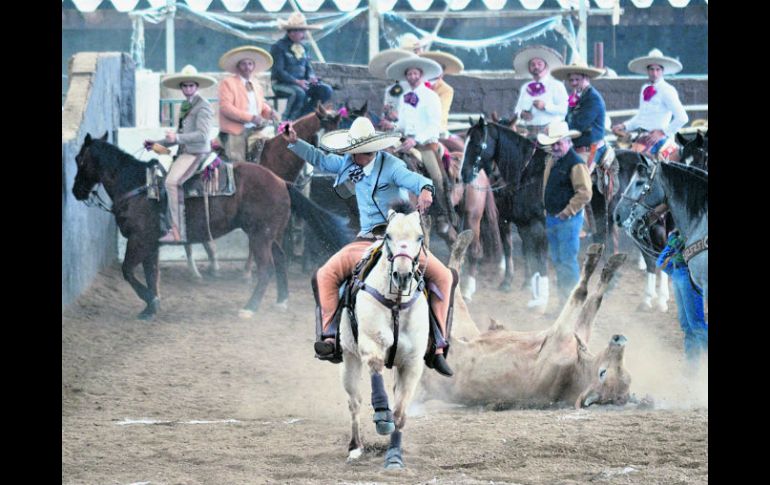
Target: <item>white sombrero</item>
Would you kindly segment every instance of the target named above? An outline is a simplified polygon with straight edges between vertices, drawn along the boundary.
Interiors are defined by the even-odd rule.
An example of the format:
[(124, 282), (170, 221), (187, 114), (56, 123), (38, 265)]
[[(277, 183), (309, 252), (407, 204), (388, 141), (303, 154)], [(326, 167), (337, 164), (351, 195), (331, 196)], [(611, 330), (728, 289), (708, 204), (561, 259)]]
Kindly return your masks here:
[(537, 135), (537, 141), (542, 145), (548, 146), (566, 137), (572, 138), (576, 138), (580, 136), (581, 132), (574, 130), (570, 130), (566, 121), (560, 120), (556, 120), (549, 124), (546, 129), (547, 133), (541, 133)]
[(416, 55), (406, 50), (398, 49), (389, 49), (380, 52), (373, 56), (368, 66), (371, 75), (380, 79), (386, 79), (386, 70), (390, 64), (398, 60), (410, 57), (415, 57)]
[(427, 43), (428, 39), (419, 39), (415, 34), (411, 33), (406, 33), (398, 38), (399, 49), (406, 50), (412, 52), (416, 49), (420, 48), (424, 48)]
[(338, 130), (327, 133), (320, 139), (320, 147), (325, 150), (337, 153), (349, 153), (353, 154), (374, 152), (397, 145), (400, 141), (400, 134), (376, 132), (372, 123), (367, 117), (358, 117), (353, 122), (349, 130)]
[(597, 77), (605, 73), (604, 69), (597, 68), (588, 66), (583, 60), (577, 60), (571, 64), (558, 67), (551, 70), (551, 76), (562, 81), (567, 79), (569, 75), (574, 73), (578, 74), (582, 74), (592, 79)]
[(308, 25), (305, 17), (302, 13), (298, 12), (294, 12), (285, 21), (280, 19), (277, 21), (279, 29), (284, 30), (317, 30), (323, 27), (316, 25)]
[(185, 82), (194, 82), (198, 84), (199, 89), (203, 89), (216, 84), (216, 79), (210, 76), (199, 74), (196, 68), (191, 65), (186, 65), (180, 72), (166, 76), (161, 83), (164, 87), (174, 89), (181, 89), (180, 83)]
[(422, 78), (426, 80), (434, 79), (441, 75), (442, 69), (440, 65), (434, 60), (417, 56), (412, 56), (394, 62), (387, 67), (386, 72), (387, 79), (402, 80), (406, 80), (406, 70), (413, 68), (417, 68), (421, 70), (423, 74)]
[(516, 73), (529, 73), (529, 68), (528, 66), (531, 59), (535, 58), (539, 58), (544, 60), (550, 69), (563, 65), (563, 60), (561, 55), (553, 49), (542, 45), (532, 45), (521, 50), (513, 57), (513, 66)]
[(682, 70), (683, 66), (678, 60), (670, 57), (664, 56), (660, 50), (656, 48), (650, 51), (648, 55), (631, 60), (628, 65), (628, 69), (632, 72), (645, 75), (647, 74), (647, 66), (654, 64), (662, 66), (665, 74), (674, 74)]
[(459, 74), (464, 68), (463, 62), (457, 57), (448, 53), (440, 51), (428, 51), (417, 54), (421, 57), (427, 58), (435, 61), (442, 65), (444, 74), (453, 75)]
[(273, 59), (270, 53), (260, 48), (252, 46), (242, 46), (231, 50), (222, 55), (219, 61), (219, 67), (225, 71), (238, 74), (237, 65), (241, 60), (250, 59), (255, 62), (255, 73), (269, 69), (273, 64)]

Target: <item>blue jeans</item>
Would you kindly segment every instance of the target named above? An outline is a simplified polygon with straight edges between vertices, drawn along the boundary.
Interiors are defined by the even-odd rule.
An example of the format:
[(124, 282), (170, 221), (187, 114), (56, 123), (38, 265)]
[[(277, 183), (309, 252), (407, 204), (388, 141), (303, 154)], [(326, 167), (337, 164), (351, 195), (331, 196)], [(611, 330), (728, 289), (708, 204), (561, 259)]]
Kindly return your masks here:
[(584, 211), (580, 210), (575, 216), (563, 221), (557, 217), (550, 215), (546, 215), (546, 233), (549, 246), (549, 253), (557, 275), (557, 286), (559, 294), (565, 300), (579, 280), (579, 267), (577, 258), (580, 244), (579, 235), (584, 219)]
[(324, 103), (330, 100), (334, 90), (328, 85), (320, 82), (313, 85), (309, 85), (308, 90), (304, 91), (301, 87), (295, 84), (284, 84), (276, 83), (272, 85), (273, 91), (288, 97), (286, 109), (282, 116), (283, 120), (294, 120), (314, 110), (318, 101)]
[(697, 365), (701, 352), (708, 352), (708, 327), (704, 317), (704, 305), (702, 296), (698, 293), (691, 282), (688, 268), (684, 266), (674, 268), (671, 274), (680, 325), (684, 334), (684, 349), (686, 358), (690, 364)]

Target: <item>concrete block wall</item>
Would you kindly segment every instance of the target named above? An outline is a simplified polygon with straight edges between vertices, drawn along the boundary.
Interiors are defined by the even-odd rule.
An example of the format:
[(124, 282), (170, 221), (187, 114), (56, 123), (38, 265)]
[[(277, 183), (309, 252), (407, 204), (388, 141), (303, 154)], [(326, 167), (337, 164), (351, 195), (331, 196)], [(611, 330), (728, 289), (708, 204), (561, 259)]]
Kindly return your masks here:
[(82, 52), (72, 57), (69, 67), (70, 85), (62, 111), (62, 307), (67, 306), (88, 287), (99, 270), (117, 260), (117, 229), (112, 214), (85, 205), (74, 198), (72, 190), (77, 169), (75, 159), (87, 133), (99, 138), (107, 131), (108, 141), (114, 142), (116, 130), (121, 126), (134, 126), (134, 63), (126, 53), (106, 53)]

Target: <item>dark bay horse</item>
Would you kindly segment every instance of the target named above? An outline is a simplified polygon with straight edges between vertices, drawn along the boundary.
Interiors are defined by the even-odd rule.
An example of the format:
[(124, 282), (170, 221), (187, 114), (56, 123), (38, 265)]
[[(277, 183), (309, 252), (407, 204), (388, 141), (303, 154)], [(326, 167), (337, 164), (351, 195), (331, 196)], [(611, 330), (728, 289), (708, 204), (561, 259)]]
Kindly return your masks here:
[(695, 135), (687, 137), (677, 133), (676, 138), (677, 143), (681, 146), (680, 153), (680, 161), (685, 164), (708, 172), (708, 131), (702, 134), (699, 130)]
[[(293, 206), (314, 225), (315, 233), (335, 251), (352, 238), (343, 222), (327, 213), (266, 168), (250, 163), (235, 163), (236, 193), (231, 196), (209, 198), (211, 236), (218, 237), (238, 228), (247, 233), (250, 251), (257, 263), (257, 282), (249, 300), (239, 315), (250, 318), (258, 308), (272, 274), (277, 273), (277, 302), (284, 305), (288, 297), (286, 258), (281, 246), (281, 241)], [(122, 235), (128, 239), (122, 269), (123, 275), (137, 294), (146, 303), (146, 307), (137, 317), (141, 319), (151, 319), (160, 307), (159, 286), (159, 248), (161, 203), (145, 197), (147, 163), (141, 162), (108, 142), (106, 133), (101, 139), (93, 139), (88, 133), (76, 158), (77, 172), (72, 190), (76, 200), (86, 200), (96, 184), (102, 184), (113, 203), (112, 211)], [(208, 239), (203, 198), (187, 199), (188, 239), (192, 242), (201, 242)], [(140, 264), (144, 267), (145, 285), (134, 276), (135, 268)]]
[[(499, 289), (506, 291), (512, 287), (513, 271), (511, 222), (516, 225), (522, 240), (526, 279), (536, 286), (537, 276), (547, 277), (547, 244), (543, 198), (543, 181), (546, 153), (533, 142), (502, 125), (489, 122), (483, 116), (467, 131), (465, 154), (461, 171), (463, 183), (470, 184), (482, 170), (487, 174), (492, 174), (494, 161), (505, 184), (495, 191), (495, 201), (498, 209), (499, 225), (505, 259), (505, 274)], [(538, 301), (538, 289), (533, 285), (533, 293)], [(535, 305), (544, 311), (546, 303)]]
[[(288, 144), (281, 135), (277, 135), (266, 141), (260, 156), (260, 165), (270, 170), (283, 180), (295, 183), (306, 162), (297, 156), (287, 148)], [(328, 110), (319, 104), (315, 111), (297, 119), (293, 124), (299, 138), (311, 144), (316, 145), (316, 137), (327, 131), (337, 130), (340, 120), (340, 116), (335, 110)], [(216, 246), (214, 240), (208, 241), (203, 240), (202, 243), (208, 255), (210, 264), (209, 273), (213, 275), (217, 274), (219, 266), (216, 251)], [(189, 267), (194, 276), (200, 277), (192, 253), (191, 245), (186, 243), (185, 247)], [(252, 264), (252, 254), (249, 253), (245, 269), (246, 276), (250, 275)]]
[(636, 166), (636, 171), (615, 210), (614, 219), (617, 225), (624, 227), (631, 236), (645, 243), (640, 234), (644, 234), (650, 212), (661, 204), (666, 204), (680, 233), (686, 241), (685, 254), (689, 249), (694, 251), (688, 264), (692, 279), (703, 291), (704, 300), (708, 297), (708, 173), (698, 168), (675, 162), (656, 162), (643, 157), (641, 162)]

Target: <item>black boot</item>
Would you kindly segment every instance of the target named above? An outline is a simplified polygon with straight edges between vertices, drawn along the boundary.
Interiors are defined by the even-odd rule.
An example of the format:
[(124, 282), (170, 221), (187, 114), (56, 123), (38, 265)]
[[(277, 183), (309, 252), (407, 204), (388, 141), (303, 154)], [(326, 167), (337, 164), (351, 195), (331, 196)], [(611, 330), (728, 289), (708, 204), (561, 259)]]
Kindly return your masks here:
[[(323, 321), (317, 284), (316, 271), (311, 279), (311, 283), (316, 303), (315, 315), (316, 319), (316, 341), (314, 344), (315, 357), (319, 359), (334, 363), (338, 363), (342, 362), (342, 355), (339, 343), (339, 336), (338, 329), (341, 305), (339, 306), (333, 317), (327, 333), (323, 333)], [(333, 338), (333, 342), (327, 341)]]
[(426, 364), (428, 367), (433, 369), (440, 374), (449, 377), (453, 376), (453, 372), (446, 361), (444, 354), (436, 354), (434, 353), (432, 358), (426, 358)]

